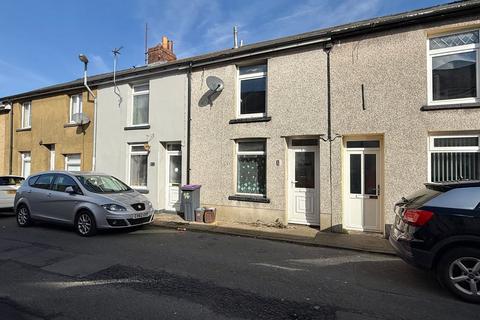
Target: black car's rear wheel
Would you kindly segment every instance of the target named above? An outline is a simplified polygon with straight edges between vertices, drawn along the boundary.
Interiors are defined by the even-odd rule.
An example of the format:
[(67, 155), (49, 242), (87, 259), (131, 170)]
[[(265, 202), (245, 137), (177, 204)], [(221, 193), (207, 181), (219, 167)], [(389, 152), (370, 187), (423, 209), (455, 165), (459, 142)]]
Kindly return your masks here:
[(450, 290), (454, 294), (460, 298), (469, 302), (480, 303), (480, 250), (477, 249), (464, 247), (465, 248), (458, 248), (448, 251), (439, 261), (437, 269), (438, 277), (442, 284)]
[(97, 230), (96, 229), (96, 225), (95, 220), (93, 216), (90, 212), (86, 211), (82, 211), (77, 215), (75, 223), (75, 228), (78, 234), (79, 234), (86, 237), (95, 235)]
[(21, 227), (27, 227), (31, 225), (32, 223), (32, 219), (31, 219), (29, 210), (27, 206), (25, 205), (19, 205), (16, 211), (16, 216), (17, 224)]

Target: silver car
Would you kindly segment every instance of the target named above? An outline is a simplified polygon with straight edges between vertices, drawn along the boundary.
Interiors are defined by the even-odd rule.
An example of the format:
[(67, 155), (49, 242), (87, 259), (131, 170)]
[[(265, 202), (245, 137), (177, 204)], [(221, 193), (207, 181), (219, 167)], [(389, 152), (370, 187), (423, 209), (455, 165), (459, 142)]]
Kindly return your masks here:
[(150, 201), (144, 196), (113, 176), (91, 172), (79, 172), (49, 171), (30, 176), (16, 192), (15, 201), (15, 211), (18, 225), (22, 227), (29, 226), (34, 220), (39, 220), (73, 225), (78, 233), (83, 236), (90, 236), (95, 234), (97, 229), (112, 228), (122, 228), (147, 224), (154, 220), (154, 210)]

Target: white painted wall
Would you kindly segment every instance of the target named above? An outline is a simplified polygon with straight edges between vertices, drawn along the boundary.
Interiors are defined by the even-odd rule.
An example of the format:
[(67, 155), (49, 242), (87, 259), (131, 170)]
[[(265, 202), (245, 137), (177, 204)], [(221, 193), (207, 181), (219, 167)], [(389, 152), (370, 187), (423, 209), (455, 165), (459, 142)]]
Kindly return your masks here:
[[(129, 143), (143, 143), (148, 141), (151, 147), (148, 159), (149, 164), (147, 184), (148, 190), (147, 196), (157, 210), (164, 209), (165, 204), (166, 158), (164, 142), (181, 142), (183, 155), (182, 174), (182, 182), (185, 182), (186, 162), (185, 129), (186, 124), (187, 82), (186, 74), (169, 74), (161, 77), (156, 77), (130, 83), (117, 83), (122, 99), (121, 104), (114, 92), (113, 86), (103, 87), (98, 89), (97, 132), (97, 148), (96, 171), (114, 175), (128, 184)], [(150, 86), (149, 107), (149, 129), (133, 130), (125, 130), (129, 125), (132, 109), (132, 84), (148, 82)]]

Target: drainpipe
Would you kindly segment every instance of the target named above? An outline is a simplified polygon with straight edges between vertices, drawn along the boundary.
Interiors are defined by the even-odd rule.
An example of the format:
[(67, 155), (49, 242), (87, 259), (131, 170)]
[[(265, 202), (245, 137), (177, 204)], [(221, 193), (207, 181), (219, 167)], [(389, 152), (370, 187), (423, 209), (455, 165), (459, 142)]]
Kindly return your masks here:
[(326, 141), (328, 142), (329, 146), (329, 168), (330, 204), (330, 219), (331, 221), (330, 232), (333, 232), (333, 190), (332, 192), (333, 187), (332, 168), (332, 140), (333, 142), (331, 131), (332, 133), (331, 118), (331, 73), (330, 54), (334, 43), (330, 42), (325, 45), (324, 50), (327, 56), (327, 68), (326, 72), (327, 78), (327, 137)]
[(10, 112), (10, 137), (9, 156), (9, 175), (12, 175), (13, 173), (13, 129), (13, 119), (14, 111), (13, 102), (10, 102), (11, 109)]
[(97, 129), (97, 98), (96, 96), (88, 85), (87, 82), (87, 70), (88, 60), (86, 56), (80, 53), (79, 58), (84, 64), (84, 86), (92, 97), (94, 98), (94, 114), (93, 135), (93, 145), (92, 166), (92, 171), (95, 171), (96, 165), (96, 151)]
[(187, 88), (187, 96), (188, 94), (187, 101), (187, 165), (186, 180), (186, 184), (190, 184), (190, 153), (191, 147), (190, 149), (191, 133), (191, 93), (192, 79), (191, 81), (192, 73), (192, 64), (190, 61), (187, 77), (188, 81)]

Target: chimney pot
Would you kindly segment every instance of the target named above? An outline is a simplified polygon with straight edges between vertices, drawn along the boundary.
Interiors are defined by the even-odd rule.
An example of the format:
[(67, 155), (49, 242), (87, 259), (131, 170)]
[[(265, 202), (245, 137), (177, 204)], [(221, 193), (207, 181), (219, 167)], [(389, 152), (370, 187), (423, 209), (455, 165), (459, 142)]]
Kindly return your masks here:
[(166, 49), (168, 49), (168, 38), (165, 36), (163, 36), (162, 39), (162, 47)]
[(165, 35), (164, 37), (163, 35), (161, 43), (155, 46), (148, 49), (148, 64), (166, 62), (168, 62), (176, 60), (176, 56), (173, 52), (173, 41), (168, 39)]

